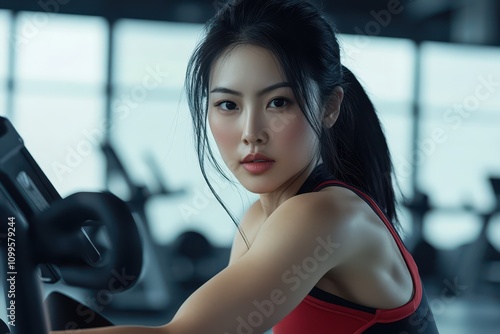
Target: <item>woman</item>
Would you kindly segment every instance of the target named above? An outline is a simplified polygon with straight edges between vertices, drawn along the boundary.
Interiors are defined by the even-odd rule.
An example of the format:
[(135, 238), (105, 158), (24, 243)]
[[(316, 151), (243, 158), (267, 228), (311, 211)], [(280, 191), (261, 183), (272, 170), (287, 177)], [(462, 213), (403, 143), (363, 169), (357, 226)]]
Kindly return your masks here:
[(243, 0), (227, 3), (207, 25), (206, 36), (194, 52), (189, 64), (186, 83), (201, 168), (206, 179), (204, 158), (207, 149), (210, 162), (220, 169), (208, 145), (207, 122), (226, 166), (246, 189), (261, 196), (244, 215), (233, 243), (229, 266), (189, 296), (170, 323), (160, 327), (114, 327), (80, 331), (82, 333), (124, 334), (139, 333), (261, 333), (273, 327), (274, 334), (317, 333), (437, 333), (414, 262), (394, 229), (397, 222), (390, 156), (384, 135), (372, 104), (353, 74), (341, 64), (339, 48), (333, 29), (316, 8), (304, 1), (284, 0)]

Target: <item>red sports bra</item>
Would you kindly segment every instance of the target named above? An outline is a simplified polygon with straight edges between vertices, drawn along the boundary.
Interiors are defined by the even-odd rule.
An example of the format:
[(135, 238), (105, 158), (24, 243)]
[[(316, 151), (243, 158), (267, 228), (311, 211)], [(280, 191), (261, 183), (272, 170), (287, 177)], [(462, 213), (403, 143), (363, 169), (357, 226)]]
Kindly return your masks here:
[(438, 333), (414, 260), (385, 214), (370, 196), (356, 188), (340, 181), (333, 179), (321, 169), (321, 164), (313, 172), (303, 185), (297, 194), (314, 191), (318, 191), (327, 186), (340, 186), (351, 190), (368, 203), (384, 223), (393, 237), (407, 265), (413, 281), (414, 293), (412, 299), (403, 306), (392, 309), (377, 309), (357, 304), (326, 292), (315, 287), (303, 300), (298, 306), (273, 328), (273, 334), (315, 334), (374, 333), (421, 334)]

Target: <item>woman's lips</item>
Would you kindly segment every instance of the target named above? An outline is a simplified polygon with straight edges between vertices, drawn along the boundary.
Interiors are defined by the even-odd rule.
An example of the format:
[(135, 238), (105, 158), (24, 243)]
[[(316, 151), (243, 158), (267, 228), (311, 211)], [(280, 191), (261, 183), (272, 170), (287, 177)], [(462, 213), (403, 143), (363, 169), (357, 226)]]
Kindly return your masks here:
[(274, 161), (265, 161), (261, 162), (248, 162), (242, 163), (243, 168), (252, 174), (260, 174), (265, 172), (271, 168), (274, 164)]
[(274, 161), (270, 158), (261, 153), (257, 153), (259, 152), (255, 153), (251, 153), (246, 156), (241, 162), (241, 163), (256, 162), (267, 161), (265, 162), (270, 162)]

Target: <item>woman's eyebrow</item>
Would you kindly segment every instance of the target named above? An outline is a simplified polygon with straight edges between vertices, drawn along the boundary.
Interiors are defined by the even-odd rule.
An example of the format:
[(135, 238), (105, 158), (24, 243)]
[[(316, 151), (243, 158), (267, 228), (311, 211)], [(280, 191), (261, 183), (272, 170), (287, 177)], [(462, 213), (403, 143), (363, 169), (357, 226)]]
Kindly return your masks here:
[[(261, 96), (273, 90), (284, 87), (291, 87), (291, 84), (288, 82), (280, 82), (267, 87), (261, 90), (257, 93), (257, 96)], [(238, 96), (242, 96), (243, 94), (242, 93), (228, 88), (222, 87), (217, 87), (213, 89), (212, 89), (210, 93), (226, 93)]]

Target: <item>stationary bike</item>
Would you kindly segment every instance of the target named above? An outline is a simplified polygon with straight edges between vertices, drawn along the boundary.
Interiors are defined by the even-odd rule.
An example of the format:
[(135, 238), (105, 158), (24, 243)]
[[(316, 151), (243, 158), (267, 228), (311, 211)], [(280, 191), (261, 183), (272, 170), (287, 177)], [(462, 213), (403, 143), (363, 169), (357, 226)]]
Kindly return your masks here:
[[(76, 295), (72, 296), (73, 287), (78, 287), (82, 290), (97, 291), (95, 298), (104, 300), (112, 294), (127, 290), (136, 283), (141, 273), (143, 254), (139, 230), (127, 204), (109, 192), (79, 192), (62, 199), (24, 145), (23, 141), (8, 119), (0, 117), (0, 269), (7, 311), (7, 326), (11, 334), (47, 334), (50, 329), (72, 329), (111, 324)], [(92, 240), (87, 229), (102, 230), (100, 240)], [(54, 302), (48, 304), (42, 293), (47, 290), (51, 290)], [(88, 316), (79, 321), (66, 317), (76, 312)], [(54, 328), (54, 323), (59, 323), (59, 328)]]

